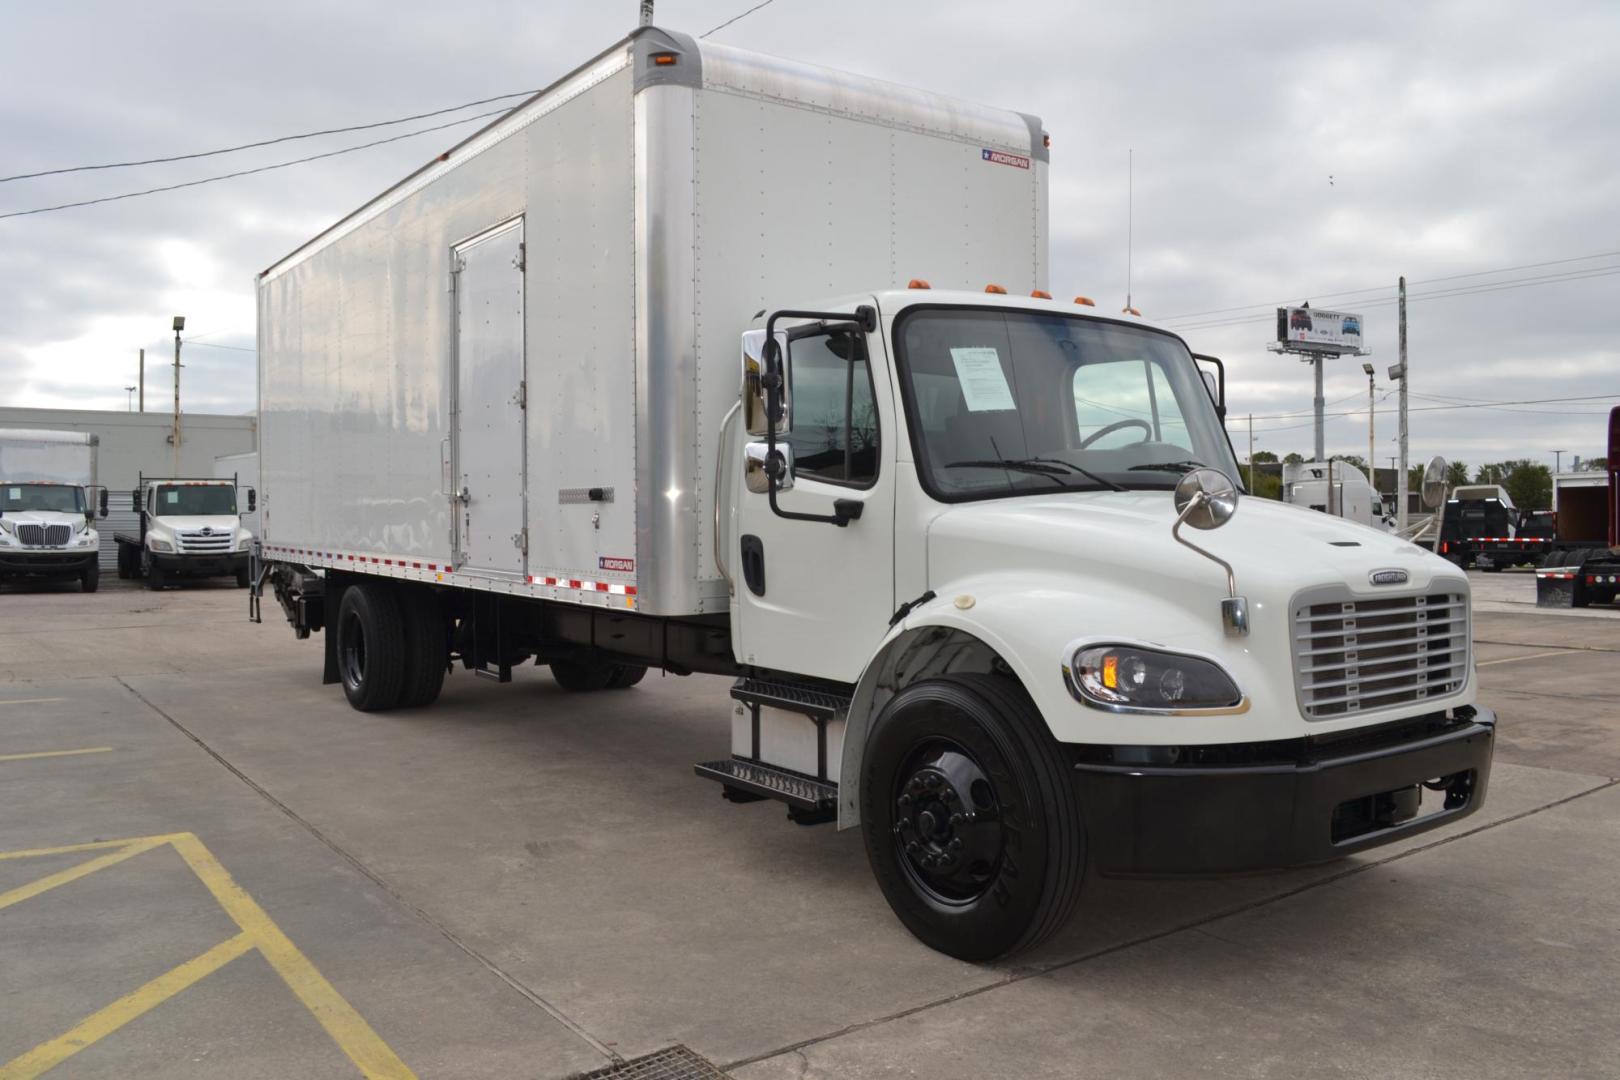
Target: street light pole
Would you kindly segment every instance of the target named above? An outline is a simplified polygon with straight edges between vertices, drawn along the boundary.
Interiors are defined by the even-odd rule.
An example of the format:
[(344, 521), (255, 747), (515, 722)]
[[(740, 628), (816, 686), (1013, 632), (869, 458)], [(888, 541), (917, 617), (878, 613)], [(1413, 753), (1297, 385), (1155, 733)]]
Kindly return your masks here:
[(1374, 367), (1369, 363), (1363, 362), (1363, 369), (1369, 380), (1369, 453), (1367, 459), (1369, 474), (1369, 481), (1375, 492), (1377, 491), (1376, 474), (1375, 447), (1375, 411), (1374, 394), (1375, 390)]
[(173, 411), (171, 436), (173, 463), (172, 475), (178, 478), (181, 474), (180, 467), (181, 433), (180, 408), (181, 333), (185, 325), (185, 316), (176, 315), (173, 319), (174, 342)]
[(127, 397), (127, 411), (133, 412), (134, 393), (137, 388), (136, 386), (125, 386)]
[(1555, 454), (1555, 475), (1561, 471), (1561, 456), (1564, 450), (1560, 449), (1549, 451)]

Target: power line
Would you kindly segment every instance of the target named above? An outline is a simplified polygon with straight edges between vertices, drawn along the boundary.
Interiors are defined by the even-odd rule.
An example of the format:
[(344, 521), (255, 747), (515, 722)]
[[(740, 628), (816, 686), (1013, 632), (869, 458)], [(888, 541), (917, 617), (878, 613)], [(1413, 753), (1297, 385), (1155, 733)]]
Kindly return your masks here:
[[(1594, 254), (1446, 276), (1409, 282), (1408, 285), (1423, 285), (1536, 268), (1620, 256), (1620, 250)], [(1254, 308), (1271, 308), (1290, 305), (1291, 301), (1279, 301), (1269, 304), (1253, 304), (1195, 312), (1161, 318), (1156, 321), (1169, 322), (1201, 316), (1244, 311)], [(1334, 298), (1381, 291), (1390, 288), (1387, 284), (1368, 288), (1320, 294), (1323, 298)]]
[[(1620, 274), (1620, 264), (1506, 281), (1438, 290), (1408, 296), (1408, 302), (1469, 296), (1536, 286), (1585, 280)], [(1264, 314), (1186, 324), (1172, 328), (1179, 332), (1229, 327), (1269, 322), (1274, 318), (1271, 314)], [(1390, 297), (1364, 302), (1358, 305), (1363, 309), (1391, 306), (1398, 302), (1397, 298)]]
[(536, 91), (524, 91), (476, 100), (445, 108), (393, 119), (284, 136), (206, 151), (139, 160), (67, 167), (1, 177), (0, 183), (26, 179), (80, 172), (106, 170), (199, 159), (333, 134), (374, 129), (442, 115), (497, 101), (532, 95)]
[(737, 15), (714, 27), (700, 36), (700, 39), (708, 37), (774, 2), (774, 0), (763, 0)]
[[(1434, 405), (1409, 408), (1407, 412), (1445, 411), (1486, 408), (1500, 408), (1523, 405), (1608, 400), (1620, 398), (1620, 393), (1611, 393), (1568, 397), (1460, 404)], [(1342, 412), (1324, 414), (1325, 417), (1364, 416), (1364, 410), (1355, 410)], [(1273, 428), (1265, 430), (1275, 431), (1291, 430), (1291, 428)], [(1276, 418), (1293, 418), (1290, 416), (1282, 415)], [(1303, 428), (1312, 425), (1296, 425)]]
[(186, 346), (197, 348), (208, 348), (255, 353), (256, 349), (247, 347), (219, 344), (197, 341), (190, 339), (181, 339)]
[(202, 185), (274, 170), (342, 155), (464, 124), (488, 117), (505, 114), (508, 109), (498, 109), (445, 123), (358, 145), (292, 160), (195, 180), (137, 191), (20, 211), (0, 213), (0, 219), (13, 218), (128, 199)]

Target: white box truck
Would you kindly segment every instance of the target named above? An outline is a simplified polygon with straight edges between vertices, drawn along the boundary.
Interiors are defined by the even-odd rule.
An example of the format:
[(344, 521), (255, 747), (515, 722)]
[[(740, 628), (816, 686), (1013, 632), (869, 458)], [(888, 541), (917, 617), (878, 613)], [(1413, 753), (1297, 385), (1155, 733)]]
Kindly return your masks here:
[(94, 520), (107, 516), (107, 490), (97, 484), (99, 437), (91, 433), (26, 429), (0, 429), (0, 580), (77, 578), (83, 592), (95, 592), (99, 585), (99, 534)]
[(1475, 703), (1467, 578), (1441, 558), (1355, 525), (1239, 496), (1218, 379), (1205, 382), (1185, 343), (1167, 330), (1047, 296), (1047, 138), (1035, 118), (643, 28), (270, 266), (258, 279), (263, 531), (251, 611), (271, 593), (299, 636), (324, 635), (326, 674), (359, 710), (422, 705), (435, 699), (450, 662), (499, 681), (531, 657), (571, 691), (629, 687), (647, 668), (732, 675), (729, 742), (695, 769), (733, 800), (779, 799), (794, 820), (862, 828), (873, 871), (900, 920), (930, 946), (976, 960), (1033, 946), (1068, 918), (1086, 875), (1240, 871), (1333, 859), (1458, 818), (1481, 805), (1490, 768), (1495, 717)]

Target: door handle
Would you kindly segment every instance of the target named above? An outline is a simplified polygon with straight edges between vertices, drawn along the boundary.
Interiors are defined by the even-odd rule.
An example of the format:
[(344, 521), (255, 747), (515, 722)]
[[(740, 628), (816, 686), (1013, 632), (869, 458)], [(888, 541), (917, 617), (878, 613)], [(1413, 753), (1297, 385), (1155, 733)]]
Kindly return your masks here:
[(470, 490), (465, 484), (458, 491), (453, 494), (453, 499), (465, 505), (470, 503)]

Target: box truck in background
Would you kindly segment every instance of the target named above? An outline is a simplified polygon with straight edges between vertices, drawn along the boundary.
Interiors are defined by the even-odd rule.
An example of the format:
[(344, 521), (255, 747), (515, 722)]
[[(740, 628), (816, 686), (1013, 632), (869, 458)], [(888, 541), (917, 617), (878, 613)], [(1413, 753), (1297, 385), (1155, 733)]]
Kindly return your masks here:
[(1325, 462), (1285, 463), (1283, 467), (1283, 502), (1326, 513), (1388, 532), (1394, 531), (1394, 521), (1365, 473), (1347, 461), (1332, 460)]
[(1537, 605), (1545, 607), (1585, 607), (1593, 603), (1612, 604), (1620, 593), (1620, 490), (1620, 406), (1608, 414), (1608, 455), (1604, 471), (1596, 477), (1581, 475), (1559, 477), (1554, 489), (1556, 532), (1537, 570)]
[(734, 677), (714, 756), (693, 766), (731, 800), (778, 799), (794, 820), (861, 828), (874, 875), (899, 919), (925, 943), (978, 960), (1033, 946), (1064, 923), (1088, 873), (1215, 873), (1323, 861), (1416, 833), (1478, 809), (1487, 788), (1495, 720), (1475, 703), (1467, 578), (1430, 552), (1350, 524), (1254, 500), (1240, 503), (1219, 388), (1174, 333), (1047, 294), (1047, 139), (1036, 119), (644, 27), (269, 267), (258, 281), (263, 528), (250, 611), (271, 595), (299, 636), (322, 635), (324, 677), (361, 710), (424, 706), (438, 695), (450, 661), (496, 681), (531, 659), (571, 691), (613, 692), (656, 669)]
[(93, 522), (107, 514), (107, 491), (97, 484), (99, 437), (90, 433), (25, 429), (0, 429), (0, 580), (78, 578), (83, 592), (95, 592), (99, 584), (99, 534)]

